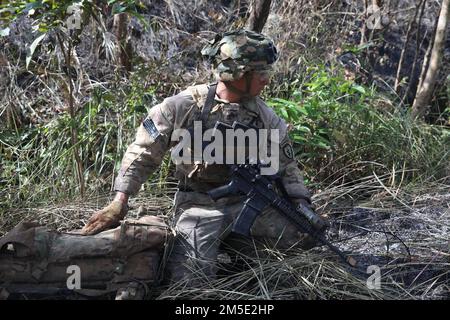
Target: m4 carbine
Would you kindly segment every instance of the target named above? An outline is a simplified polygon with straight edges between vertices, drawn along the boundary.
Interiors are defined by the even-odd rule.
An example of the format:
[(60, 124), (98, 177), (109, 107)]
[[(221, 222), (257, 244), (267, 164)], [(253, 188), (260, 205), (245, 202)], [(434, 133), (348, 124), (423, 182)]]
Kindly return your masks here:
[(265, 176), (260, 174), (260, 165), (242, 164), (236, 164), (231, 166), (232, 174), (230, 183), (226, 185), (216, 188), (208, 192), (213, 201), (226, 196), (237, 194), (245, 194), (247, 198), (242, 209), (232, 227), (232, 231), (246, 236), (250, 236), (250, 230), (257, 216), (269, 205), (277, 210), (295, 224), (302, 233), (307, 233), (314, 239), (324, 245), (327, 245), (331, 250), (352, 267), (356, 267), (356, 262), (353, 258), (346, 255), (324, 237), (323, 232), (327, 225), (325, 221), (307, 206), (300, 205), (296, 208), (290, 201), (279, 196), (275, 189), (274, 183), (276, 176)]

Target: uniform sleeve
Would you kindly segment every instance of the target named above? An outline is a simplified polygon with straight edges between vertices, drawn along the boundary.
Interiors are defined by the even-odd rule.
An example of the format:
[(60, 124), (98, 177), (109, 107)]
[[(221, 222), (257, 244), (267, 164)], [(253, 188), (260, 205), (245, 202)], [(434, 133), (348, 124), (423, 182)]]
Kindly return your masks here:
[(287, 126), (284, 120), (278, 117), (275, 117), (272, 122), (272, 127), (279, 129), (280, 146), (279, 155), (280, 159), (279, 166), (279, 174), (282, 178), (282, 182), (288, 194), (292, 201), (297, 202), (303, 199), (310, 203), (311, 203), (311, 194), (305, 186), (303, 176), (298, 166), (292, 144), (287, 132)]
[(129, 145), (124, 155), (121, 163), (121, 167), (115, 180), (114, 190), (123, 192), (130, 195), (135, 195), (139, 190), (141, 186), (148, 178), (160, 165), (164, 157), (170, 146), (170, 139), (173, 128), (173, 120), (174, 118), (172, 109), (165, 102), (155, 106), (151, 109), (148, 115), (138, 129), (136, 135), (134, 142)]

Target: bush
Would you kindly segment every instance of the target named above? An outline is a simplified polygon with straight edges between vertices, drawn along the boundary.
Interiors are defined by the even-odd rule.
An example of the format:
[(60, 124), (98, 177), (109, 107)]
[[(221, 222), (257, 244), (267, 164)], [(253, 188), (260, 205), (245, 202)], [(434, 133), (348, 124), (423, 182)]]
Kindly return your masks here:
[(343, 74), (334, 68), (321, 65), (308, 69), (308, 75), (302, 86), (294, 87), (291, 100), (271, 99), (269, 103), (281, 117), (287, 120), (291, 127), (290, 135), (293, 140), (297, 156), (304, 168), (308, 182), (320, 183), (326, 185), (339, 179), (344, 183), (370, 174), (393, 169), (405, 173), (403, 178), (411, 180), (437, 179), (445, 177), (450, 155), (450, 132), (448, 128), (415, 122), (410, 119), (408, 113), (393, 107), (388, 97), (381, 96), (374, 88), (365, 87), (345, 79)]
[(134, 138), (135, 130), (147, 113), (146, 105), (154, 98), (154, 87), (145, 85), (137, 75), (129, 81), (115, 83), (109, 88), (102, 87), (94, 89), (89, 100), (82, 105), (73, 118), (66, 112), (54, 116), (50, 121), (28, 128), (19, 128), (15, 130), (4, 128), (0, 131), (0, 153), (2, 157), (2, 169), (0, 173), (0, 187), (4, 196), (0, 201), (0, 207), (20, 206), (25, 202), (39, 202), (45, 199), (56, 199), (60, 194), (63, 198), (79, 196), (80, 188), (76, 167), (77, 163), (75, 159), (71, 140), (72, 128), (75, 126), (78, 137), (79, 156), (82, 162), (84, 178), (88, 192), (96, 194), (107, 190), (112, 186), (114, 172), (118, 170), (122, 156), (127, 146)]

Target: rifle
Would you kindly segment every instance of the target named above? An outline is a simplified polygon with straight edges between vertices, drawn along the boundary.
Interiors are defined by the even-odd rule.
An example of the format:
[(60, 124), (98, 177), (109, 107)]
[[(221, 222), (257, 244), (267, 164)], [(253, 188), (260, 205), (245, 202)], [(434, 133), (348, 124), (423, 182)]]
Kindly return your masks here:
[(295, 224), (302, 233), (307, 233), (314, 239), (327, 246), (344, 261), (351, 266), (355, 267), (357, 263), (353, 258), (347, 256), (323, 236), (322, 231), (326, 227), (326, 223), (315, 213), (304, 205), (299, 205), (296, 209), (290, 201), (279, 196), (276, 191), (273, 183), (277, 176), (264, 176), (260, 174), (260, 168), (261, 164), (252, 165), (248, 164), (236, 164), (231, 166), (232, 178), (229, 184), (213, 189), (208, 192), (209, 196), (214, 200), (234, 194), (243, 194), (248, 196), (242, 209), (232, 227), (232, 231), (246, 236), (250, 236), (250, 230), (257, 216), (262, 212), (264, 208), (270, 205), (277, 210)]

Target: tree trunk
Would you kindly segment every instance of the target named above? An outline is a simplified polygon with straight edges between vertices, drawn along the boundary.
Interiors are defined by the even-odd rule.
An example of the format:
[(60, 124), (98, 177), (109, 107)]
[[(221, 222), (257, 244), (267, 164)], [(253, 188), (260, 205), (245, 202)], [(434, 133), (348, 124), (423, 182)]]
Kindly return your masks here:
[[(408, 27), (406, 35), (406, 39), (402, 49), (397, 69), (395, 82), (394, 87), (394, 92), (395, 90), (398, 95), (399, 91), (399, 87), (401, 80), (401, 71), (403, 64), (404, 59), (405, 57), (405, 53), (408, 47), (412, 30), (412, 28), (416, 20), (420, 8), (425, 1), (424, 0), (420, 0), (419, 4), (416, 8), (414, 15), (409, 24)], [(418, 29), (420, 26), (420, 20), (419, 18), (419, 22)], [(419, 34), (419, 32), (416, 33)], [(409, 81), (411, 80), (410, 78)]]
[(266, 22), (270, 12), (271, 0), (254, 0), (252, 4), (250, 16), (247, 23), (247, 28), (251, 30), (256, 32), (261, 33)]
[[(74, 76), (71, 72), (73, 60), (77, 61), (76, 54), (73, 49), (73, 43), (71, 39), (68, 39), (67, 50), (65, 47), (62, 36), (57, 32), (56, 34), (61, 51), (64, 57), (65, 64), (67, 77), (67, 93), (68, 107), (71, 120), (76, 124), (77, 105), (76, 107), (74, 92), (76, 92), (74, 82)], [(82, 160), (80, 156), (80, 149), (78, 137), (78, 127), (74, 125), (71, 128), (71, 142), (73, 149), (73, 153), (75, 161), (76, 172), (80, 186), (80, 193), (83, 198), (85, 194), (85, 190), (84, 169)]]
[(415, 118), (422, 117), (425, 113), (431, 101), (433, 91), (439, 73), (439, 69), (442, 58), (442, 54), (446, 36), (446, 30), (448, 22), (449, 12), (449, 4), (450, 0), (443, 0), (442, 4), (435, 36), (433, 48), (432, 50), (428, 69), (421, 85), (417, 90), (416, 96), (412, 108), (412, 116)]
[(128, 72), (132, 70), (132, 62), (131, 64), (132, 56), (131, 44), (128, 40), (128, 28), (129, 18), (127, 13), (119, 13), (114, 16), (113, 25), (113, 29), (116, 36), (117, 41), (116, 46), (117, 44), (117, 50), (118, 60), (121, 66)]

